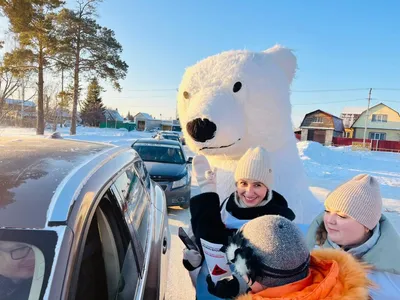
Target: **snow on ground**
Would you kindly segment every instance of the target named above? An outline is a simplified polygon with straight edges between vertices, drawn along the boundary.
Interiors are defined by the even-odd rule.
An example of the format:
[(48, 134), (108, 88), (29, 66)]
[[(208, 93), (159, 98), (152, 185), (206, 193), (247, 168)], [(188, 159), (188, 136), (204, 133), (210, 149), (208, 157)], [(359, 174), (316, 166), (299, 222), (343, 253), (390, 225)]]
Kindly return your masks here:
[[(351, 151), (351, 147), (325, 147), (315, 142), (298, 142), (298, 148), (299, 154), (309, 180), (311, 191), (322, 203), (327, 194), (337, 186), (358, 174), (365, 173), (375, 176), (380, 183), (385, 212), (396, 228), (400, 233), (400, 153), (396, 153)], [(170, 256), (170, 264), (166, 300), (179, 300), (194, 299), (195, 295), (188, 275), (182, 264), (182, 251), (184, 246), (176, 234), (180, 225), (187, 230), (190, 218), (189, 211), (178, 208), (169, 208), (169, 222), (172, 238), (172, 244)], [(83, 127), (78, 127), (76, 136), (69, 136), (69, 128), (62, 128), (58, 130), (64, 138), (71, 139), (111, 143), (117, 145), (129, 145), (138, 138), (150, 137), (152, 133), (111, 129), (103, 129)], [(6, 128), (0, 128), (0, 136), (21, 135), (35, 135), (35, 129)], [(199, 193), (196, 181), (192, 179), (192, 195)], [(185, 146), (185, 150), (188, 155), (193, 155)], [(50, 135), (51, 131), (46, 131), (45, 135)]]
[[(133, 131), (129, 132), (125, 129), (99, 128), (83, 127), (79, 126), (81, 127), (77, 127), (77, 134), (72, 137), (69, 133), (70, 128), (67, 127), (59, 128), (57, 130), (63, 138), (86, 141), (106, 143), (111, 143), (115, 145), (122, 146), (126, 146), (132, 144), (136, 139), (141, 138), (146, 138), (151, 137), (153, 133), (137, 131)], [(18, 135), (27, 136), (25, 135), (35, 136), (41, 139), (41, 136), (36, 136), (36, 130), (29, 128), (17, 128), (9, 127), (1, 128), (0, 126), (0, 136), (9, 136)], [(47, 130), (45, 132), (45, 137), (50, 135), (53, 131)]]

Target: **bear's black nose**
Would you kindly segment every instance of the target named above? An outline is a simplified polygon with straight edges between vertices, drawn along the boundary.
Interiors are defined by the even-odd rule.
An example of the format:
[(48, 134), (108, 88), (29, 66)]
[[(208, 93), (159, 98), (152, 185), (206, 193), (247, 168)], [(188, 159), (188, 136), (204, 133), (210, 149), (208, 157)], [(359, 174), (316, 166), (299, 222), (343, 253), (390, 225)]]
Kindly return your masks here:
[(215, 134), (217, 128), (215, 124), (211, 121), (207, 119), (203, 119), (197, 118), (187, 123), (186, 128), (188, 132), (193, 139), (198, 142), (204, 142), (213, 138)]

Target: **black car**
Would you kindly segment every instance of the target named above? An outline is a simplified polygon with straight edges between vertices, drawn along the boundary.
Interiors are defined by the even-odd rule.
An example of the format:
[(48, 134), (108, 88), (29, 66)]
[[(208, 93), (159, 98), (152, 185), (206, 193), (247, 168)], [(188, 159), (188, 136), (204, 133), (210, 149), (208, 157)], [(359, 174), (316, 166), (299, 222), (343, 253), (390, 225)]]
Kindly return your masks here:
[(166, 139), (139, 139), (132, 144), (132, 148), (138, 152), (144, 162), (152, 180), (158, 183), (164, 191), (167, 199), (167, 206), (181, 206), (183, 209), (188, 207), (191, 194), (191, 177), (188, 168), (192, 158), (187, 159), (180, 142)]

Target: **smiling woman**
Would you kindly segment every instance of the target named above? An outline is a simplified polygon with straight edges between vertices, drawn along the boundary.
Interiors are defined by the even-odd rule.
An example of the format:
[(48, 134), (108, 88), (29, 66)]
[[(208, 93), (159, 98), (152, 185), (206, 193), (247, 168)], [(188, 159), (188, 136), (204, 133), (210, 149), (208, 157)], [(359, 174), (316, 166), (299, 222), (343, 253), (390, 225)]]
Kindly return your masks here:
[(369, 291), (372, 299), (397, 299), (400, 291), (400, 263), (398, 259), (398, 254), (400, 250), (400, 237), (389, 221), (382, 213), (382, 200), (379, 183), (375, 178), (366, 174), (360, 174), (341, 185), (329, 194), (325, 201), (325, 211), (318, 216), (311, 224), (307, 234), (308, 247), (311, 249), (315, 247), (342, 249), (373, 267), (372, 271), (369, 276), (377, 286)]

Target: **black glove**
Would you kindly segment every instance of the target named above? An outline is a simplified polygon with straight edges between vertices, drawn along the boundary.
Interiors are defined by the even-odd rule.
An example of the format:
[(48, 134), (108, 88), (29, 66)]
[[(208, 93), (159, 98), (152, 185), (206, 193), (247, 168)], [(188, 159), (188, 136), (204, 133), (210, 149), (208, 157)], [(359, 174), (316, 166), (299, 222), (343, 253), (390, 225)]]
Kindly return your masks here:
[(240, 285), (238, 280), (234, 275), (233, 278), (227, 279), (229, 278), (227, 278), (220, 280), (215, 284), (212, 280), (210, 275), (208, 275), (206, 279), (209, 293), (217, 297), (224, 299), (229, 298), (233, 298), (237, 296), (238, 296), (240, 289)]

